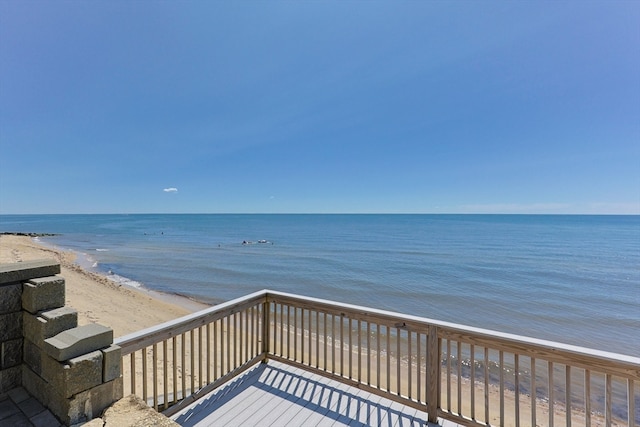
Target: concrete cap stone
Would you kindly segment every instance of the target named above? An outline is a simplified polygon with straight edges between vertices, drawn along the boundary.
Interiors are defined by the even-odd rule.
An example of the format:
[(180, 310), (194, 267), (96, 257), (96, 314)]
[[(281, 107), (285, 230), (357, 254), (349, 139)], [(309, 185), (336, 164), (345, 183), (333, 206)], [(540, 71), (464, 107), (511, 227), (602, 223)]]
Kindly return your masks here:
[(105, 326), (98, 324), (92, 323), (64, 331), (44, 341), (44, 351), (50, 356), (59, 361), (64, 361), (90, 352), (108, 347), (113, 343), (113, 330)]
[(51, 260), (39, 260), (35, 261), (29, 261), (14, 263), (0, 264), (0, 284), (13, 283), (21, 282), (25, 280), (41, 277), (52, 276), (60, 273), (60, 265), (57, 261)]
[(77, 326), (77, 311), (69, 306), (46, 311), (39, 312), (36, 316), (27, 312), (23, 312), (24, 336), (38, 345), (42, 346), (42, 342), (46, 339), (56, 335), (61, 332)]
[(77, 318), (77, 310), (71, 307), (66, 306), (64, 307), (58, 308), (46, 311), (39, 313), (40, 316), (44, 318), (48, 321), (56, 319), (60, 317), (64, 317), (68, 316)]

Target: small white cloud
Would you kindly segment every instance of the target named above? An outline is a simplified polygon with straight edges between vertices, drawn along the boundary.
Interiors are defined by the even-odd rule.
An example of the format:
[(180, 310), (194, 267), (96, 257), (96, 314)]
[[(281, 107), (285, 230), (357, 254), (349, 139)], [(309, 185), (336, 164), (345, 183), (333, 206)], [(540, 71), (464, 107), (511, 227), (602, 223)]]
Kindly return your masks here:
[(169, 187), (171, 188), (165, 188), (163, 191), (167, 193), (173, 193), (178, 192), (178, 189), (174, 187)]

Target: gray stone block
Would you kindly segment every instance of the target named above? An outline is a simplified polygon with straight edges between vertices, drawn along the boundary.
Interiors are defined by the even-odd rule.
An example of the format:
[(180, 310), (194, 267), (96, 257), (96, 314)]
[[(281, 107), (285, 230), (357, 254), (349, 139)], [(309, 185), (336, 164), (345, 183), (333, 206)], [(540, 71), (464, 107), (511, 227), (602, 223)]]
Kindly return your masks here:
[(42, 370), (42, 359), (44, 354), (42, 349), (28, 339), (24, 339), (23, 362), (34, 372), (39, 375), (41, 374)]
[(0, 369), (4, 369), (22, 364), (23, 346), (23, 339), (15, 339), (13, 340), (5, 341), (0, 344)]
[(103, 413), (104, 410), (123, 397), (123, 379), (120, 377), (78, 395), (78, 397), (82, 397), (83, 394), (88, 395), (88, 403), (91, 405), (85, 405), (85, 410), (90, 419), (98, 416)]
[(122, 377), (114, 380), (91, 389), (77, 394), (69, 399), (59, 398), (54, 391), (47, 406), (56, 417), (65, 425), (72, 425), (87, 422), (94, 418), (99, 416), (106, 408), (123, 397)]
[(47, 355), (43, 356), (42, 365), (41, 377), (50, 384), (57, 393), (63, 397), (68, 398), (80, 392), (84, 391), (102, 384), (103, 368), (103, 356), (101, 351), (96, 351), (71, 359), (67, 362), (60, 363)]
[(0, 314), (4, 314), (9, 313), (20, 311), (21, 307), (22, 285), (18, 283), (19, 284), (0, 285)]
[(97, 350), (103, 349), (109, 347), (113, 342), (113, 330), (103, 325), (93, 323), (67, 330), (45, 340), (43, 348), (45, 352), (58, 361), (63, 361)]
[(36, 373), (35, 373), (27, 366), (23, 366), (22, 373), (22, 385), (25, 390), (43, 404), (44, 406), (49, 407), (49, 401), (55, 398), (53, 395), (53, 391), (49, 384)]
[(14, 388), (21, 386), (22, 365), (20, 365), (5, 369), (0, 370), (0, 394), (4, 393)]
[(41, 312), (36, 315), (27, 312), (23, 312), (23, 319), (24, 337), (35, 343), (41, 343), (46, 339), (56, 335), (61, 332), (76, 327), (77, 323), (78, 314), (76, 310), (70, 307), (62, 307), (55, 309)]
[(53, 276), (60, 273), (60, 265), (57, 261), (51, 260), (38, 260), (36, 261), (29, 261), (14, 263), (0, 264), (0, 284), (17, 283), (30, 279), (51, 276)]
[(59, 276), (53, 276), (49, 277), (39, 278), (32, 279), (23, 284), (22, 301), (22, 305), (23, 309), (33, 314), (45, 310), (63, 307), (65, 304), (65, 282), (63, 278)]
[(18, 312), (6, 314), (0, 314), (0, 342), (9, 340), (22, 338), (23, 332), (23, 325), (22, 312), (18, 310)]
[(122, 352), (120, 347), (116, 345), (111, 345), (108, 349), (102, 350), (103, 356), (103, 382), (108, 382), (121, 376), (122, 374)]

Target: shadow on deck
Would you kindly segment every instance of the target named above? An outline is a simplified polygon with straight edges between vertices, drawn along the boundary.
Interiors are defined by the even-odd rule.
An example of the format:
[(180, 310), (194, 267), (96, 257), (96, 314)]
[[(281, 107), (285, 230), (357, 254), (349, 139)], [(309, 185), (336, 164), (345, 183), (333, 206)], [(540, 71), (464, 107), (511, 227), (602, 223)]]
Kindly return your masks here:
[(187, 427), (219, 425), (232, 426), (280, 426), (293, 425), (316, 426), (363, 426), (367, 425), (390, 426), (437, 426), (427, 423), (427, 413), (401, 404), (307, 371), (270, 360), (269, 364), (260, 364), (243, 375), (174, 415), (172, 419), (181, 425)]

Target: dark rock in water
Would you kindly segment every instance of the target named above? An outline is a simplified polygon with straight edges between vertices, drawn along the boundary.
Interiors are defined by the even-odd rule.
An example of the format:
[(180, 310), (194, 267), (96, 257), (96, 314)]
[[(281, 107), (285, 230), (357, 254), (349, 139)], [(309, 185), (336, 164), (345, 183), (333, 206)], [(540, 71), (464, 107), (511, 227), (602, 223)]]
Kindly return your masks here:
[(12, 235), (16, 236), (35, 237), (43, 237), (56, 236), (60, 234), (50, 233), (35, 233), (15, 232), (0, 232), (0, 235)]

